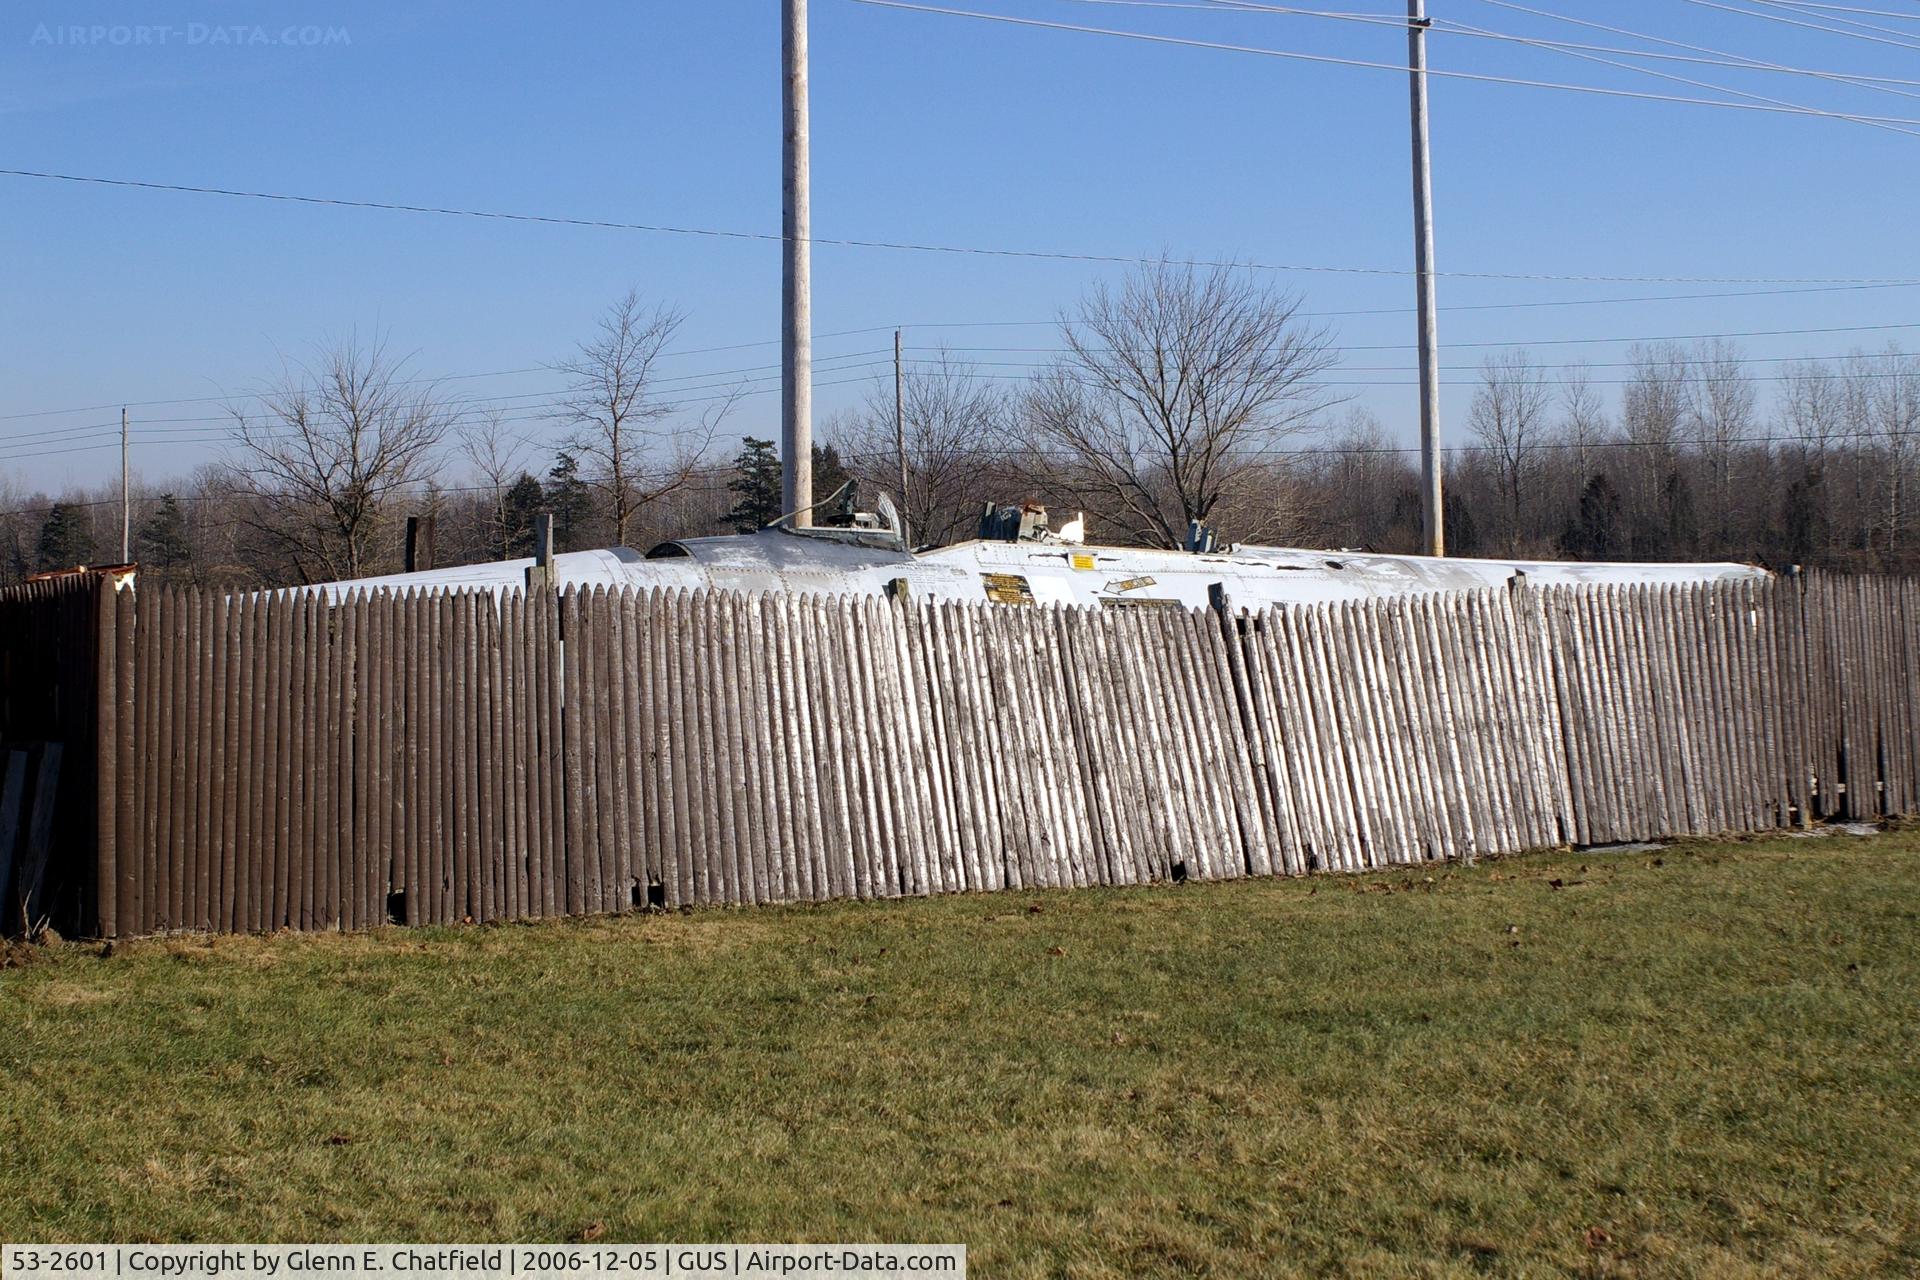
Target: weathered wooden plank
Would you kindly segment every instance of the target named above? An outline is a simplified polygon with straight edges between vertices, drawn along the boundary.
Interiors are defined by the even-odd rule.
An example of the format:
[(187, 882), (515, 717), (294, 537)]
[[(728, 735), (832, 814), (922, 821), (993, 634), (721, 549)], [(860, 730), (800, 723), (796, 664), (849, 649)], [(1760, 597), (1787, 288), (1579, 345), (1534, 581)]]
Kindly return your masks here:
[(1044, 884), (1046, 825), (1034, 787), (1032, 760), (1024, 723), (1014, 688), (1015, 673), (994, 606), (982, 604), (967, 606), (968, 634), (982, 683), (984, 702), (989, 714), (987, 746), (997, 785), (995, 794), (999, 819), (1008, 836), (1004, 866), (1010, 887), (1039, 887)]
[(1252, 799), (1249, 783), (1247, 748), (1232, 732), (1237, 723), (1237, 713), (1221, 678), (1221, 667), (1226, 661), (1219, 614), (1214, 609), (1166, 612), (1173, 649), (1196, 734), (1205, 781), (1209, 788), (1223, 844), (1216, 850), (1214, 873), (1226, 879), (1247, 876), (1257, 862), (1266, 862), (1265, 835), (1257, 805)]
[(867, 834), (864, 896), (893, 897), (899, 894), (898, 857), (903, 839), (888, 784), (892, 773), (886, 766), (878, 727), (882, 718), (878, 705), (871, 660), (859, 624), (861, 603), (843, 598), (835, 601), (840, 660), (846, 670), (850, 729), (860, 784), (858, 798), (867, 816)]
[(115, 728), (116, 780), (113, 794), (116, 802), (116, 913), (113, 937), (141, 932), (141, 915), (144, 892), (142, 859), (141, 816), (135, 800), (138, 767), (137, 708), (138, 635), (135, 591), (125, 590), (112, 593), (115, 615)]
[(1090, 863), (1092, 839), (1084, 822), (1076, 751), (1064, 697), (1064, 687), (1051, 641), (1050, 611), (1035, 610), (1018, 613), (1019, 649), (1027, 675), (1031, 714), (1038, 732), (1039, 775), (1051, 808), (1052, 873), (1059, 887), (1084, 887), (1094, 881)]
[(316, 667), (315, 684), (313, 782), (314, 793), (313, 848), (316, 862), (314, 928), (343, 929), (350, 914), (342, 903), (343, 880), (339, 870), (339, 816), (336, 789), (341, 723), (336, 674), (340, 657), (333, 630), (333, 608), (326, 598), (316, 594), (310, 601)]
[(833, 800), (830, 776), (822, 755), (823, 727), (815, 723), (821, 709), (816, 705), (817, 688), (813, 668), (808, 659), (806, 600), (776, 595), (763, 598), (786, 712), (790, 785), (794, 799), (794, 834), (801, 854), (800, 893), (805, 900), (820, 901), (834, 896), (834, 868), (845, 844), (832, 811)]
[(735, 593), (725, 598), (723, 632), (731, 641), (722, 657), (731, 674), (732, 697), (730, 701), (728, 730), (735, 754), (746, 856), (744, 891), (747, 900), (760, 904), (787, 899), (779, 863), (787, 851), (779, 836), (778, 815), (772, 812), (777, 746), (766, 724), (767, 682), (759, 660), (763, 650), (746, 597)]
[(1210, 879), (1214, 857), (1227, 842), (1216, 824), (1210, 796), (1202, 789), (1192, 732), (1183, 703), (1181, 682), (1170, 663), (1171, 641), (1163, 612), (1156, 608), (1145, 608), (1126, 615), (1137, 677), (1153, 721), (1157, 750), (1164, 758), (1169, 794), (1172, 798), (1178, 854), (1171, 869), (1174, 878)]
[(698, 705), (694, 689), (695, 673), (692, 662), (692, 635), (688, 620), (689, 596), (678, 589), (668, 597), (668, 646), (672, 668), (670, 681), (674, 759), (680, 767), (675, 784), (676, 815), (682, 835), (682, 863), (688, 903), (697, 905), (711, 902), (708, 843), (711, 831), (706, 820), (704, 790), (710, 779), (710, 766), (699, 749), (697, 734)]
[(951, 745), (956, 799), (973, 836), (964, 860), (965, 888), (977, 891), (1004, 887), (1002, 867), (1005, 845), (998, 822), (994, 780), (985, 734), (987, 715), (976, 688), (974, 662), (960, 630), (968, 624), (965, 607), (954, 602), (940, 602), (930, 607), (934, 666), (942, 679), (954, 729)]
[(1257, 675), (1275, 790), (1288, 816), (1289, 832), (1281, 863), (1286, 874), (1299, 875), (1315, 868), (1326, 843), (1323, 812), (1317, 791), (1307, 777), (1304, 762), (1305, 735), (1299, 720), (1300, 690), (1291, 678), (1284, 634), (1285, 612), (1268, 606), (1255, 617), (1250, 635), (1250, 668)]
[[(1096, 847), (1092, 870), (1098, 884), (1134, 883), (1132, 839), (1124, 797), (1135, 793), (1121, 764), (1123, 720), (1112, 699), (1105, 671), (1095, 648), (1094, 617), (1087, 609), (1067, 608), (1055, 613), (1056, 641), (1069, 682), (1069, 705), (1080, 773)], [(959, 822), (961, 836), (968, 834), (963, 821)]]
[(895, 858), (897, 881), (902, 894), (924, 894), (930, 891), (932, 834), (928, 829), (924, 784), (915, 754), (912, 731), (915, 713), (903, 667), (900, 605), (888, 599), (874, 597), (864, 602), (866, 646), (872, 661), (881, 718), (877, 726), (891, 784), (890, 791), (901, 839)]
[[(901, 699), (902, 729), (912, 773), (910, 785), (923, 845), (914, 863), (921, 893), (947, 892), (960, 848), (959, 832), (951, 811), (944, 770), (939, 759), (934, 689), (921, 660), (925, 643), (920, 629), (918, 604), (903, 597), (883, 603), (883, 612), (890, 616), (895, 662), (895, 678)], [(1057, 637), (1050, 633), (1049, 644), (1057, 644)]]
[(740, 623), (748, 640), (746, 659), (755, 696), (749, 703), (751, 718), (745, 730), (761, 771), (760, 822), (765, 841), (768, 898), (775, 902), (803, 901), (810, 897), (808, 881), (810, 870), (801, 811), (805, 803), (797, 794), (791, 730), (792, 711), (782, 670), (773, 599), (756, 595), (741, 602)]
[(650, 831), (652, 791), (649, 782), (648, 745), (651, 739), (651, 703), (646, 689), (651, 676), (645, 665), (645, 593), (624, 587), (620, 594), (621, 648), (615, 660), (622, 693), (622, 765), (625, 776), (624, 795), (627, 810), (628, 842), (621, 848), (622, 886), (633, 908), (646, 908), (657, 885), (656, 847)]
[[(119, 775), (118, 618), (112, 585), (102, 582), (94, 585), (91, 603), (93, 617), (92, 672), (95, 725), (93, 772), (94, 830), (94, 857), (91, 872), (90, 910), (83, 913), (97, 935), (108, 939), (118, 934), (118, 863)], [(8, 871), (0, 864), (0, 901), (4, 900)]]
[(1308, 866), (1309, 871), (1336, 871), (1359, 865), (1360, 834), (1350, 784), (1328, 717), (1328, 703), (1332, 695), (1317, 659), (1314, 643), (1315, 621), (1311, 605), (1294, 605), (1275, 611), (1281, 622), (1280, 653), (1285, 665), (1287, 692), (1302, 748), (1296, 779), (1303, 780), (1317, 815), (1318, 840)]
[(650, 629), (647, 647), (657, 676), (652, 687), (655, 731), (648, 748), (653, 753), (659, 801), (660, 864), (665, 906), (675, 909), (692, 902), (690, 832), (687, 827), (685, 761), (680, 748), (681, 737), (676, 722), (676, 681), (672, 661), (675, 618), (670, 594), (657, 588), (649, 592)]
[(1616, 831), (1620, 838), (1643, 839), (1652, 833), (1643, 734), (1646, 723), (1635, 682), (1635, 656), (1623, 631), (1619, 588), (1611, 583), (1586, 589), (1593, 649), (1599, 660), (1600, 691), (1605, 707), (1606, 743), (1612, 773), (1615, 779)]
[(853, 747), (844, 720), (849, 707), (843, 687), (845, 671), (829, 638), (830, 609), (822, 599), (810, 596), (797, 602), (801, 654), (807, 664), (812, 706), (810, 718), (816, 733), (815, 754), (823, 771), (820, 784), (829, 798), (832, 821), (827, 830), (829, 891), (835, 897), (863, 896), (860, 886), (864, 884), (864, 842), (867, 838), (865, 810), (859, 804), (858, 780), (849, 760)]
[(1408, 854), (1424, 860), (1443, 860), (1453, 856), (1453, 832), (1437, 789), (1442, 770), (1428, 720), (1431, 696), (1423, 685), (1424, 671), (1420, 656), (1410, 648), (1406, 600), (1381, 602), (1371, 610), (1378, 655), (1392, 712), (1393, 732), (1400, 743), (1413, 846)]
[(589, 645), (584, 633), (581, 592), (576, 588), (567, 588), (560, 596), (560, 644), (556, 652), (559, 669), (564, 784), (565, 840), (564, 847), (565, 912), (571, 915), (584, 914), (588, 908), (587, 867), (590, 823), (585, 765), (586, 713), (581, 686), (583, 662)]
[(310, 931), (316, 926), (315, 900), (314, 809), (316, 771), (315, 710), (316, 705), (315, 676), (318, 647), (313, 631), (314, 596), (304, 594), (295, 599), (290, 621), (294, 631), (294, 667), (292, 674), (295, 791), (290, 806), (293, 862), (290, 867), (289, 902), (289, 926)]
[(501, 776), (505, 761), (502, 739), (500, 655), (502, 650), (499, 604), (491, 595), (475, 593), (477, 718), (475, 737), (479, 828), (481, 897), (485, 921), (512, 919), (508, 907), (509, 897), (505, 828), (506, 790)]

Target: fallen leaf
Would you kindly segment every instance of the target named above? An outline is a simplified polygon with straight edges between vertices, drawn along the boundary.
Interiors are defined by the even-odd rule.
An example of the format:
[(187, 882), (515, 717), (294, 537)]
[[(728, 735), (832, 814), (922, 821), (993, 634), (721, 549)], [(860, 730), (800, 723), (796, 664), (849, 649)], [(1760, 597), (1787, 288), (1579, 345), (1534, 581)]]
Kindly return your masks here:
[(597, 1240), (605, 1234), (605, 1226), (603, 1222), (596, 1221), (588, 1224), (581, 1230), (578, 1237), (581, 1242), (592, 1242)]
[(1048, 954), (1052, 956), (1064, 956), (1067, 954), (1064, 948), (1056, 945), (1048, 948)]
[(1598, 1227), (1589, 1227), (1585, 1233), (1585, 1244), (1589, 1251), (1597, 1251), (1610, 1242), (1611, 1238), (1606, 1231)]

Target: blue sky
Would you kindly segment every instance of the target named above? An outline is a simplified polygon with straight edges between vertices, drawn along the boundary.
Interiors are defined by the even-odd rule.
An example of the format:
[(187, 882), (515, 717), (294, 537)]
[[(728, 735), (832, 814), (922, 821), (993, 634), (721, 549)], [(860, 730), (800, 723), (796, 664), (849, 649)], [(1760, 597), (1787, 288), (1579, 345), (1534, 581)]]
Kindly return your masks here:
[[(299, 5), (144, 2), (136, 4), (10, 4), (0, 24), (0, 167), (243, 189), (756, 232), (779, 229), (779, 10), (774, 0), (662, 0), (550, 7), (484, 3)], [(1154, 254), (1402, 271), (1410, 265), (1405, 76), (813, 0), (814, 228), (819, 236), (1117, 255)], [(685, 309), (682, 350), (768, 342), (779, 333), (777, 244), (303, 206), (0, 177), (0, 484), (96, 484), (117, 469), (117, 447), (89, 451), (116, 413), (85, 407), (245, 392), (339, 335), (383, 331), (423, 375), (537, 368), (562, 356), (627, 286)], [(1438, 259), (1442, 271), (1651, 277), (1920, 278), (1920, 138), (1854, 123), (1438, 79), (1432, 88)], [(1499, 310), (1476, 306), (1741, 290), (1743, 286), (1449, 278), (1441, 282), (1443, 360), (1472, 366), (1490, 343), (1920, 323), (1920, 288)], [(1110, 268), (1091, 263), (817, 247), (814, 271), (817, 333), (907, 324), (909, 346), (1049, 347), (1044, 321)], [(1679, 0), (1536, 0), (1539, 7), (1784, 64), (1920, 80), (1920, 21), (1855, 16), (1914, 34), (1913, 50), (1838, 37)], [(950, 0), (954, 7), (1393, 63), (1405, 58), (1399, 30), (1305, 17), (1052, 0)], [(1272, 273), (1316, 311), (1390, 310), (1329, 321), (1349, 352), (1351, 381), (1401, 384), (1412, 350), (1411, 281), (1399, 274)], [(1435, 34), (1434, 67), (1684, 94), (1700, 91), (1518, 45)], [(1669, 72), (1834, 110), (1920, 119), (1920, 83), (1886, 94), (1809, 79), (1667, 63)], [(198, 423), (217, 403), (136, 409), (136, 471), (157, 480), (219, 456)], [(819, 416), (852, 401), (889, 335), (820, 337)], [(1432, 0), (1433, 15), (1500, 31), (1618, 45), (1630, 42), (1472, 0)], [(1832, 355), (1920, 333), (1890, 330), (1745, 339), (1749, 356)], [(727, 371), (777, 363), (777, 345), (677, 355), (663, 371), (699, 388)], [(1357, 392), (1400, 441), (1413, 437), (1415, 389), (1389, 384)], [(541, 372), (450, 382), (449, 389), (536, 404), (555, 376)], [(776, 435), (777, 395), (743, 400), (730, 430)], [(1623, 345), (1536, 347), (1538, 359), (1621, 360)], [(983, 370), (1012, 374), (1042, 352), (982, 349)], [(1390, 0), (1329, 0), (1328, 7), (1390, 12)], [(1446, 418), (1461, 420), (1469, 390), (1448, 388)], [(1878, 0), (1868, 8), (1920, 11), (1914, 0)]]

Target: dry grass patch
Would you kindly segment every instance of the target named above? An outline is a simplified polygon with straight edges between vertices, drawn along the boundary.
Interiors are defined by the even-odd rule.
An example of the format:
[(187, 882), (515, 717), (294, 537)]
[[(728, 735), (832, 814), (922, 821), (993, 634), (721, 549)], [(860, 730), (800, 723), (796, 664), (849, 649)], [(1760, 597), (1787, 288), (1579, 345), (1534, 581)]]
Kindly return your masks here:
[(965, 1240), (980, 1275), (1885, 1275), (1920, 1269), (1920, 836), (1699, 845), (1623, 855), (1567, 854), (1370, 876), (659, 915), (503, 927), (136, 943), (53, 948), (0, 973), (0, 1239), (570, 1239), (597, 1222), (607, 1238)]

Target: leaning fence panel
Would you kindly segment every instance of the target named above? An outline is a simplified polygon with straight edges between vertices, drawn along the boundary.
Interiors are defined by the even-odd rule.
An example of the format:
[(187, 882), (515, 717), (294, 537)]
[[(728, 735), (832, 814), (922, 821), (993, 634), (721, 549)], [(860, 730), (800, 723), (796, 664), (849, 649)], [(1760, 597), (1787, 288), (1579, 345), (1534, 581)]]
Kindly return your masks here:
[(1574, 843), (1772, 829), (1833, 816), (1872, 818), (1920, 805), (1920, 589), (1912, 582), (1811, 577), (1726, 586), (1552, 586), (1240, 611), (1082, 610), (707, 592), (370, 593), (233, 595), (82, 580), (0, 590), (0, 882), (8, 932), (39, 925), (114, 937), (181, 930), (359, 929), (381, 924), (509, 920), (659, 906), (713, 906), (1358, 869)]

